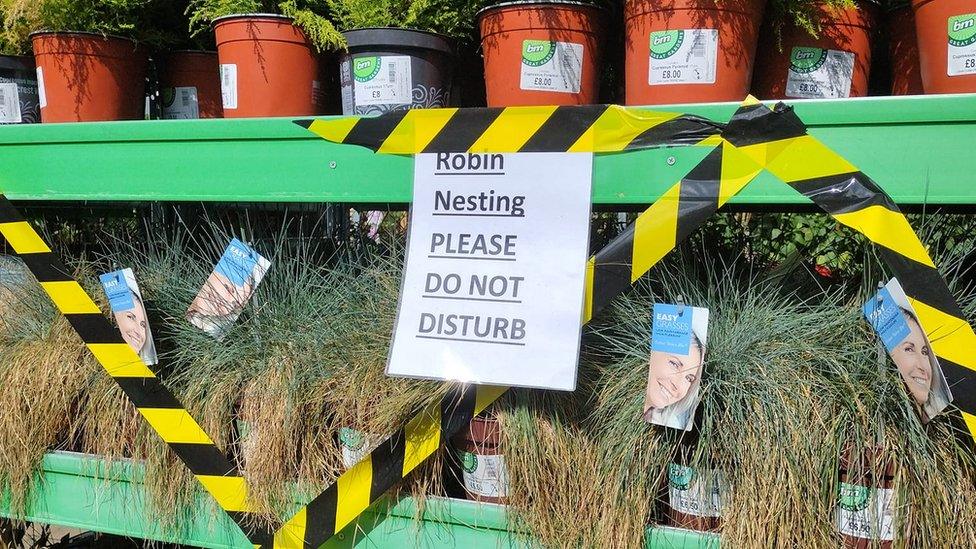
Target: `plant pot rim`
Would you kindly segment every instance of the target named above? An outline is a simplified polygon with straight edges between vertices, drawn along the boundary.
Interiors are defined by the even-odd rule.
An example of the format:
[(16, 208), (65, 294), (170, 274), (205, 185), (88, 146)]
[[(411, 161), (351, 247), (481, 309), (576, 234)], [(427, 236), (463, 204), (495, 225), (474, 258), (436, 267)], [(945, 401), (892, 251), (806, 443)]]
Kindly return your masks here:
[[(410, 28), (392, 27), (365, 27), (340, 32), (347, 40), (347, 50), (371, 48), (375, 49), (384, 47), (403, 48), (428, 49), (441, 52), (451, 56), (456, 55), (454, 42), (450, 37), (434, 32)], [(393, 35), (386, 40), (386, 35)]]
[(229, 20), (242, 19), (275, 19), (294, 23), (294, 18), (280, 14), (268, 13), (249, 13), (231, 14), (218, 17), (211, 21), (211, 27), (214, 27), (218, 24)]
[(66, 30), (62, 31), (56, 30), (40, 30), (29, 33), (28, 38), (32, 39), (36, 36), (49, 35), (89, 36), (97, 37), (105, 39), (115, 39), (130, 42), (134, 44), (139, 45), (137, 40), (119, 35), (88, 31), (74, 31)]
[(600, 12), (608, 12), (605, 7), (594, 3), (577, 0), (508, 0), (501, 2), (495, 3), (485, 7), (476, 12), (476, 19), (479, 19), (489, 12), (498, 9), (509, 7), (541, 5), (568, 6), (576, 6), (580, 7), (591, 8)]
[(213, 55), (217, 55), (216, 51), (197, 49), (178, 49), (174, 50), (169, 50), (165, 52), (165, 55), (178, 54), (198, 54)]

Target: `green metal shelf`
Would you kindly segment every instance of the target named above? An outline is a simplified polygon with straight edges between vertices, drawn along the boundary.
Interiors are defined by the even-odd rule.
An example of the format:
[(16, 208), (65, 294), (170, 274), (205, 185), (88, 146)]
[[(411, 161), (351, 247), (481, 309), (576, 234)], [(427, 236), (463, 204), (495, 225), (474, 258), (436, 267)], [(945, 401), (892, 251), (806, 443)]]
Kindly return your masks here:
[[(51, 452), (44, 457), (41, 475), (30, 497), (26, 520), (153, 540), (218, 549), (252, 548), (237, 526), (213, 505), (205, 493), (198, 493), (196, 506), (177, 532), (164, 530), (147, 510), (142, 465), (128, 460), (107, 463), (95, 456), (66, 452)], [(434, 497), (428, 499), (421, 512), (414, 500), (407, 498), (392, 504), (381, 502), (325, 545), (323, 549), (363, 549), (369, 547), (394, 547), (488, 549), (529, 549), (537, 546), (522, 537), (515, 536), (510, 530), (505, 506)], [(648, 549), (700, 548), (718, 548), (718, 536), (671, 528), (649, 528), (646, 535)], [(0, 497), (0, 516), (10, 516), (9, 497)]]
[[(409, 203), (413, 159), (405, 156), (376, 155), (363, 148), (330, 144), (284, 118), (172, 121), (149, 121), (7, 126), (0, 128), (0, 189), (15, 200), (298, 202)], [(900, 204), (976, 205), (976, 157), (971, 150), (976, 131), (976, 94), (797, 101), (792, 103), (812, 133), (870, 175)], [(708, 153), (704, 148), (674, 148), (598, 155), (594, 162), (593, 202), (597, 204), (649, 204)], [(765, 174), (733, 200), (733, 204), (763, 206), (807, 204), (805, 199)], [(658, 107), (654, 109), (687, 112), (726, 122), (736, 107), (736, 103)]]

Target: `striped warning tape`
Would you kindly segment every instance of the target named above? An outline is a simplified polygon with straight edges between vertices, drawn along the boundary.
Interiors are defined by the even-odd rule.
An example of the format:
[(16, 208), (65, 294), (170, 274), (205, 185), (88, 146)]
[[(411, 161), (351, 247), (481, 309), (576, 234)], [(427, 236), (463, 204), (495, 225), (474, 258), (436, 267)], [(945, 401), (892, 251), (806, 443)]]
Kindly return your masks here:
[(57, 308), (65, 317), (98, 362), (116, 382), (152, 428), (187, 466), (197, 479), (257, 546), (270, 541), (270, 532), (262, 529), (258, 520), (251, 515), (246, 483), (236, 465), (226, 457), (174, 396), (122, 338), (118, 330), (108, 321), (94, 301), (74, 278), (44, 240), (4, 196), (0, 194), (0, 232), (12, 248), (23, 260)]

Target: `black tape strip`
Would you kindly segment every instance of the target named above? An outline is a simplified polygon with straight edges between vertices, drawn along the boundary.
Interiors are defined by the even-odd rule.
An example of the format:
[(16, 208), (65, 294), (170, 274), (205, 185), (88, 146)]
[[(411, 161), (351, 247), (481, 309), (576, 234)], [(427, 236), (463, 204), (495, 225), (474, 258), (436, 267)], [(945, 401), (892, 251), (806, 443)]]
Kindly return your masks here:
[(874, 182), (860, 171), (847, 173), (805, 180), (789, 183), (799, 192), (816, 203), (828, 213), (835, 215), (858, 211), (870, 206), (878, 205), (899, 213), (898, 208)]
[(961, 319), (966, 319), (966, 315), (956, 301), (952, 297), (951, 292), (937, 269), (917, 262), (889, 249), (879, 245), (879, 253), (884, 261), (893, 270), (908, 296), (921, 301), (945, 313)]
[(273, 533), (265, 521), (246, 513), (231, 511), (225, 511), (231, 518), (241, 529), (249, 540), (254, 544), (262, 547), (269, 548), (273, 546)]
[(939, 356), (939, 363), (950, 389), (953, 399), (952, 404), (965, 412), (976, 415), (976, 372)]
[(57, 256), (52, 252), (25, 254), (19, 255), (25, 264), (39, 282), (51, 282), (74, 281), (73, 277)]
[(85, 313), (83, 314), (66, 314), (64, 315), (72, 327), (78, 334), (83, 341), (88, 344), (104, 344), (125, 343), (119, 331), (100, 313)]
[(723, 125), (701, 117), (690, 115), (683, 115), (673, 119), (657, 125), (646, 130), (633, 139), (624, 149), (629, 150), (667, 146), (674, 146), (693, 145), (708, 137), (719, 134), (725, 129)]
[(369, 501), (374, 502), (393, 486), (401, 480), (405, 450), (405, 437), (403, 429), (401, 428), (375, 449), (370, 455), (372, 470), (372, 477)]
[(678, 216), (676, 231), (676, 243), (681, 242), (690, 235), (702, 224), (715, 214), (718, 209), (722, 163), (722, 147), (718, 146), (710, 153), (682, 179), (679, 194)]
[(338, 483), (334, 483), (308, 504), (306, 510), (306, 528), (304, 542), (306, 548), (318, 548), (335, 534), (335, 521), (337, 505), (337, 489)]
[(592, 286), (591, 317), (594, 317), (618, 295), (626, 291), (631, 287), (632, 265), (635, 229), (633, 223), (624, 232), (620, 234), (596, 254), (594, 261), (594, 266)]
[(352, 128), (343, 141), (343, 143), (355, 144), (367, 147), (375, 151), (379, 149), (382, 144), (405, 116), (407, 111), (391, 111), (378, 117), (368, 118), (361, 118)]
[(476, 387), (472, 385), (455, 384), (443, 398), (441, 402), (441, 440), (444, 444), (455, 434), (468, 425), (474, 416), (476, 401)]
[(481, 136), (502, 112), (503, 108), (477, 108), (473, 109), (458, 109), (451, 117), (446, 124), (427, 146), (423, 152), (427, 153), (436, 152), (466, 152)]
[(113, 377), (132, 403), (138, 408), (154, 408), (179, 409), (183, 408), (170, 391), (162, 384), (158, 378), (142, 377)]
[(792, 107), (778, 102), (771, 110), (763, 104), (752, 105), (741, 107), (735, 113), (723, 132), (721, 136), (734, 145), (740, 147), (803, 136), (807, 133), (805, 124), (797, 117)]
[(221, 476), (241, 476), (237, 466), (226, 457), (216, 446), (208, 444), (168, 443), (170, 447), (186, 465), (194, 475)]
[(20, 213), (9, 201), (4, 195), (0, 194), (0, 223), (8, 223), (26, 221)]
[(519, 152), (539, 152), (566, 151), (576, 142), (609, 107), (608, 105), (588, 105), (584, 106), (560, 106), (552, 114), (522, 147)]

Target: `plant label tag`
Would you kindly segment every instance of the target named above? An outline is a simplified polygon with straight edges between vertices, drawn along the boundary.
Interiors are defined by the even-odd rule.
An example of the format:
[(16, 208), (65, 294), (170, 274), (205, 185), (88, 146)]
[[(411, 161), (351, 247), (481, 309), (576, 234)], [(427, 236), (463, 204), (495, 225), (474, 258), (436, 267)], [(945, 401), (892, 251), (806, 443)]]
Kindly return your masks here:
[(438, 153), (416, 155), (406, 263), (387, 375), (457, 381), (469, 383), (569, 390), (575, 389), (588, 249), (592, 153), (508, 153), (504, 154)]
[(846, 98), (850, 95), (855, 63), (855, 55), (850, 52), (812, 47), (794, 47), (791, 52), (785, 96), (797, 98)]
[(38, 66), (36, 68), (37, 81), (38, 93), (38, 99), (40, 108), (45, 108), (47, 104), (44, 80), (43, 71), (42, 67)]
[(222, 105), (224, 109), (238, 109), (238, 92), (237, 69), (236, 64), (220, 64), (220, 79), (221, 85)]
[(723, 497), (724, 477), (720, 471), (708, 469), (697, 470), (687, 466), (671, 463), (668, 469), (669, 505), (676, 511), (693, 516), (704, 517), (721, 517), (723, 509)]
[(911, 398), (922, 410), (922, 419), (925, 423), (946, 408), (953, 398), (929, 339), (931, 334), (938, 338), (940, 333), (928, 334), (922, 328), (919, 317), (899, 281), (893, 278), (863, 306), (863, 313), (882, 341), (889, 355), (893, 360)]
[(465, 488), (468, 492), (482, 497), (503, 498), (508, 495), (509, 487), (508, 478), (504, 455), (484, 455), (461, 450), (460, 457), (462, 468), (462, 477)]
[(110, 307), (123, 338), (137, 353), (146, 365), (156, 365), (158, 361), (147, 313), (143, 301), (139, 287), (131, 268), (126, 268), (101, 275), (99, 279), (109, 301)]
[(948, 56), (947, 75), (951, 77), (976, 74), (976, 13), (972, 13), (948, 18)]
[(21, 117), (20, 100), (17, 83), (9, 82), (0, 83), (0, 123), (8, 124), (21, 123)]
[(686, 29), (682, 30), (653, 31), (650, 35), (650, 50), (648, 84), (653, 85), (684, 84), (714, 84), (716, 80), (716, 73), (719, 33), (717, 29)]
[(210, 335), (218, 339), (222, 338), (230, 329), (262, 280), (271, 263), (248, 245), (234, 238), (227, 247), (215, 268), (191, 304), (186, 314), (187, 320)]
[(196, 87), (192, 86), (182, 87), (168, 88), (163, 90), (163, 101), (162, 110), (164, 119), (199, 119), (199, 107)]
[(412, 89), (411, 58), (407, 56), (369, 56), (352, 58), (353, 90), (353, 95), (356, 107), (383, 105), (410, 105), (412, 101)]
[(583, 44), (545, 40), (524, 40), (522, 46), (520, 81), (520, 89), (527, 90), (550, 91), (564, 93), (579, 93), (580, 89), (583, 59)]
[(839, 488), (839, 496), (835, 514), (838, 531), (845, 535), (857, 538), (872, 540), (890, 541), (894, 539), (893, 518), (894, 490), (889, 488), (871, 488), (861, 485), (842, 482)]
[(655, 303), (652, 312), (652, 328), (648, 374), (643, 417), (648, 422), (677, 429), (690, 430), (699, 401), (699, 388), (703, 371), (708, 330), (709, 312), (707, 308)]

